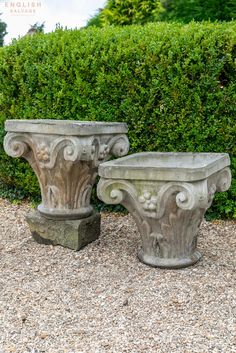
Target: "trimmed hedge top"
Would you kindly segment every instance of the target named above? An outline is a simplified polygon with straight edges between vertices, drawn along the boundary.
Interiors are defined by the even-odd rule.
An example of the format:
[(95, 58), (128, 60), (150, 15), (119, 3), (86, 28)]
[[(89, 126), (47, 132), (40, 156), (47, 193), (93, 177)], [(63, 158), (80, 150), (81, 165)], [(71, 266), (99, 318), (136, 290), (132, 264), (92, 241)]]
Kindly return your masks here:
[[(236, 22), (211, 24), (207, 23), (191, 23), (187, 25), (161, 23), (149, 24), (145, 26), (130, 26), (123, 28), (108, 27), (103, 29), (91, 28), (79, 30), (58, 30), (51, 34), (26, 37), (0, 50), (0, 120), (2, 128), (5, 119), (18, 118), (30, 119), (55, 118), (101, 121), (122, 121), (128, 123), (131, 146), (131, 153), (143, 151), (162, 151), (229, 152), (232, 158), (234, 178), (236, 169)], [(35, 181), (29, 182), (32, 177), (30, 170), (25, 163), (10, 159), (0, 150), (0, 180), (23, 187), (26, 193), (34, 194), (38, 192)], [(212, 211), (218, 216), (236, 216), (236, 184), (234, 179), (232, 189), (227, 193), (218, 195)]]

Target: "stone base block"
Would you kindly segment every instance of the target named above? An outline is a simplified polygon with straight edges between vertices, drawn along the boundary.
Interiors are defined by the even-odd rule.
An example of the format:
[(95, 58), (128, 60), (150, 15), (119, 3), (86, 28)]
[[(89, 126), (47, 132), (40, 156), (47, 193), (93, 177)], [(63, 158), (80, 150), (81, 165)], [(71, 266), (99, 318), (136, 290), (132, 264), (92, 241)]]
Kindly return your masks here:
[(32, 233), (33, 238), (40, 244), (60, 245), (74, 250), (78, 250), (84, 246), (95, 240), (99, 237), (100, 233), (100, 227), (101, 217), (99, 213), (95, 213), (88, 217), (83, 219), (75, 220), (54, 220), (46, 218), (37, 211), (32, 211), (26, 215), (26, 220)]

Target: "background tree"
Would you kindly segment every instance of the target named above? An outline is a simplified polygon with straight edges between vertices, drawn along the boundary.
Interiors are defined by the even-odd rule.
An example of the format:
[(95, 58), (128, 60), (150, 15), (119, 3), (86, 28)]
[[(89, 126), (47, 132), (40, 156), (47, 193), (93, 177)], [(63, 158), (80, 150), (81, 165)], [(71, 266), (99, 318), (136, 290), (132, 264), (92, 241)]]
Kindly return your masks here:
[(99, 10), (94, 17), (89, 20), (87, 25), (101, 27), (107, 25), (119, 25), (142, 24), (147, 22), (166, 21), (178, 21), (187, 23), (193, 20), (198, 21), (206, 20), (215, 21), (229, 21), (236, 18), (236, 0), (154, 0), (108, 0), (104, 8)]
[(96, 13), (96, 14), (89, 19), (87, 23), (87, 27), (88, 26), (102, 27), (102, 22), (101, 13), (103, 9), (100, 8)]
[(164, 11), (164, 8), (160, 0), (108, 0), (104, 9), (100, 9), (98, 13), (94, 17), (88, 21), (88, 26), (92, 26), (90, 25), (101, 27), (107, 25), (119, 25), (142, 24), (155, 21)]
[(1, 18), (0, 21), (0, 47), (2, 47), (4, 43), (4, 38), (7, 33), (6, 30), (7, 26), (5, 22), (1, 21)]

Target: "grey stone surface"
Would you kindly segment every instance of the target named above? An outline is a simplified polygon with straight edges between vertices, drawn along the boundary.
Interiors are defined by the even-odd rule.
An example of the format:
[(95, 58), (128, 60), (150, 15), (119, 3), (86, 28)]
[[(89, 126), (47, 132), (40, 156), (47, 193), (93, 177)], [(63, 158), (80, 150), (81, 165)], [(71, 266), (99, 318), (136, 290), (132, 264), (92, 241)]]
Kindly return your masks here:
[(206, 210), (211, 206), (215, 192), (225, 191), (230, 187), (231, 175), (229, 167), (230, 161), (227, 154), (201, 153), (155, 153), (146, 152), (132, 155), (102, 164), (99, 168), (100, 179), (97, 191), (100, 199), (109, 204), (121, 204), (128, 209), (137, 224), (142, 240), (142, 247), (138, 254), (140, 260), (149, 265), (156, 267), (163, 267), (178, 268), (192, 265), (200, 259), (201, 255), (197, 249), (197, 235)]
[(128, 128), (126, 123), (112, 122), (100, 122), (69, 120), (42, 119), (41, 119), (35, 120), (7, 120), (5, 124), (6, 131), (11, 132), (20, 132), (37, 133), (62, 135), (79, 136), (84, 136), (98, 134), (120, 134), (127, 133)]
[(10, 120), (6, 121), (5, 126), (7, 133), (4, 140), (4, 147), (7, 154), (13, 157), (23, 157), (28, 161), (35, 172), (38, 178), (41, 190), (42, 202), (38, 209), (44, 216), (50, 219), (78, 219), (85, 218), (92, 214), (93, 209), (90, 203), (91, 192), (97, 176), (98, 165), (113, 156), (117, 157), (127, 155), (129, 148), (129, 142), (125, 134), (127, 131), (127, 124), (121, 123), (85, 122), (56, 120)]
[(74, 250), (78, 250), (84, 246), (90, 243), (98, 238), (100, 234), (100, 220), (101, 218), (99, 213), (94, 213), (90, 216), (86, 218), (78, 220), (56, 220), (48, 219), (43, 216), (37, 211), (30, 211), (26, 216), (26, 220), (28, 224), (31, 231), (33, 237), (38, 243), (43, 244), (60, 245)]
[(195, 181), (204, 179), (230, 164), (230, 160), (228, 154), (224, 153), (179, 153), (157, 152), (145, 152), (134, 154), (112, 161), (100, 166), (99, 171), (100, 175), (106, 178), (138, 179), (143, 180), (150, 179), (148, 180), (170, 181), (174, 180), (183, 181)]

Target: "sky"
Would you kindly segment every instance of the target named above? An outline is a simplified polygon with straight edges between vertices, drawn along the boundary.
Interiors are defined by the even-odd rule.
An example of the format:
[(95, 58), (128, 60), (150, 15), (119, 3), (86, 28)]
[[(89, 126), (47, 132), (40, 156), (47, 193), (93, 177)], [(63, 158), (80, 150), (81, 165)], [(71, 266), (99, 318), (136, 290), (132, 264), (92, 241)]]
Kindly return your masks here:
[(45, 33), (53, 31), (58, 23), (63, 27), (72, 28), (78, 28), (84, 26), (89, 18), (93, 16), (98, 8), (102, 8), (106, 2), (105, 0), (0, 0), (0, 6), (1, 20), (7, 23), (7, 31), (8, 33), (5, 38), (5, 44), (9, 44), (13, 38), (17, 38), (26, 34), (31, 25), (35, 24), (36, 22), (41, 23), (45, 22)]

